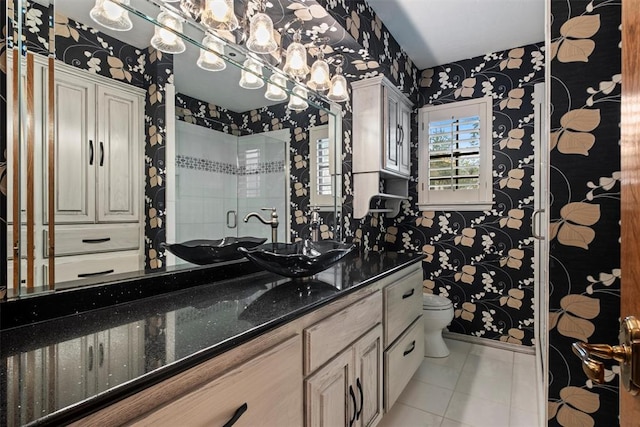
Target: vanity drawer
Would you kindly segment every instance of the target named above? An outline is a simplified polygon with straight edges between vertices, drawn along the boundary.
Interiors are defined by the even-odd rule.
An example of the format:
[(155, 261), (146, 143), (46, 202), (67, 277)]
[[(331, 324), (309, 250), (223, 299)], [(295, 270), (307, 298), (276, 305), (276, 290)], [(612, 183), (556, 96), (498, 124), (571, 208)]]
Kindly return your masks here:
[(391, 344), (422, 312), (422, 270), (418, 270), (400, 279), (395, 283), (384, 288), (384, 344), (385, 348)]
[(376, 292), (351, 305), (304, 330), (304, 341), (305, 355), (304, 366), (306, 375), (314, 371), (339, 353), (350, 344), (363, 335), (369, 330), (382, 321), (382, 296), (380, 291)]
[[(143, 268), (139, 253), (134, 251), (125, 251), (111, 254), (91, 255), (87, 255), (71, 257), (56, 257), (55, 261), (56, 269), (55, 273), (56, 283), (76, 280), (113, 274), (137, 271)], [(45, 277), (47, 277), (47, 271), (45, 266)]]
[(384, 352), (384, 403), (385, 411), (389, 411), (410, 380), (421, 364), (424, 358), (424, 336), (423, 319), (421, 315), (410, 327), (389, 349)]
[[(63, 227), (57, 227), (55, 234), (55, 256), (63, 256), (103, 252), (138, 249), (140, 245), (140, 226), (137, 224), (116, 224), (112, 225)], [(48, 257), (48, 251), (45, 245), (45, 252), (44, 256)], [(47, 230), (44, 235), (45, 243), (47, 240)]]
[(298, 427), (303, 425), (303, 386), (301, 360), (301, 336), (297, 335), (246, 362), (178, 399), (139, 419), (133, 426), (215, 426), (232, 425), (231, 419), (240, 414), (233, 425), (237, 427), (269, 426)]

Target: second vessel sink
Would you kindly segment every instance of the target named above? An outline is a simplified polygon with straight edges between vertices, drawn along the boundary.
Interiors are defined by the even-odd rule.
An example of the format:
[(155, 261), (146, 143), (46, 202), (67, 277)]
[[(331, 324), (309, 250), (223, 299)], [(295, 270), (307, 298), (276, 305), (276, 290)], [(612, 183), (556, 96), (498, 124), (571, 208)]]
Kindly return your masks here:
[(259, 245), (253, 248), (239, 247), (238, 251), (242, 252), (248, 258), (268, 271), (287, 277), (306, 277), (311, 276), (330, 267), (354, 249), (354, 245), (330, 240), (314, 242), (304, 240), (293, 243), (276, 243)]
[(203, 239), (193, 240), (173, 244), (163, 243), (162, 246), (175, 255), (184, 260), (195, 264), (202, 265), (210, 264), (216, 262), (238, 259), (242, 258), (243, 254), (237, 251), (239, 247), (243, 247), (248, 248), (257, 246), (265, 242), (267, 238), (243, 237), (226, 237), (222, 239), (212, 240)]

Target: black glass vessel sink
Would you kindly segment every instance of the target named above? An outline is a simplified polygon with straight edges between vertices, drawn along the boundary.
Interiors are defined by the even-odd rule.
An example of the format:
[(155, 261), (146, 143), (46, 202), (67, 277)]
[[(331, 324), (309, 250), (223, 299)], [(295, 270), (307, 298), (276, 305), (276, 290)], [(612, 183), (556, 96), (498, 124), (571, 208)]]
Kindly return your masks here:
[(267, 238), (243, 237), (226, 237), (222, 239), (212, 240), (200, 239), (171, 244), (163, 243), (162, 246), (170, 252), (183, 260), (200, 265), (204, 265), (224, 261), (239, 259), (243, 257), (243, 253), (237, 251), (239, 247), (251, 248), (263, 244)]
[(263, 244), (253, 248), (241, 247), (237, 250), (242, 252), (246, 257), (266, 270), (283, 276), (296, 278), (311, 276), (330, 267), (354, 249), (355, 245), (332, 241), (324, 241), (312, 242), (308, 240), (304, 240), (293, 243), (273, 243)]

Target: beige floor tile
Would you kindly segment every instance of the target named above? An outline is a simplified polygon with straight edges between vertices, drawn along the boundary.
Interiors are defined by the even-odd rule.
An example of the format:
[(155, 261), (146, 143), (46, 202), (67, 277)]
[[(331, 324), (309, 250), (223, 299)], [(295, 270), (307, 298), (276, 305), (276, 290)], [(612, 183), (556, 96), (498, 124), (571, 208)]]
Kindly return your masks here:
[(498, 403), (485, 399), (457, 392), (454, 392), (445, 414), (445, 418), (454, 420), (469, 424), (475, 427), (489, 427), (508, 426), (510, 413), (508, 405)]
[(510, 405), (512, 390), (512, 382), (511, 373), (505, 370), (499, 370), (490, 374), (477, 372), (463, 371), (457, 383), (455, 390), (457, 392), (463, 393), (478, 397), (485, 398), (494, 402), (506, 405)]
[(450, 351), (461, 353), (468, 353), (473, 345), (473, 344), (465, 341), (457, 340), (449, 338), (443, 338), (446, 344)]
[(432, 413), (440, 416), (444, 415), (454, 390), (452, 390), (418, 381), (411, 380), (403, 392), (398, 399), (399, 402), (417, 409)]
[(425, 358), (421, 365), (412, 379), (443, 387), (452, 390), (456, 388), (456, 384), (460, 375), (460, 369), (456, 369), (438, 364), (432, 362), (430, 358)]
[(462, 370), (463, 373), (468, 372), (483, 375), (492, 375), (499, 374), (511, 377), (513, 373), (513, 363), (475, 354), (469, 354), (466, 360)]
[(377, 427), (441, 427), (442, 417), (397, 402), (387, 414), (386, 413)]
[(444, 418), (441, 427), (473, 427), (473, 426), (453, 420)]
[(502, 361), (513, 363), (514, 359), (514, 352), (498, 348), (482, 345), (474, 344), (469, 351), (469, 355), (476, 355), (497, 360)]
[(451, 368), (458, 370), (462, 370), (468, 355), (466, 352), (450, 351), (449, 356), (442, 358), (436, 358), (426, 357), (425, 359), (432, 363)]
[(542, 424), (539, 422), (537, 413), (535, 412), (524, 411), (513, 407), (511, 407), (510, 412), (510, 416), (509, 427), (542, 427)]

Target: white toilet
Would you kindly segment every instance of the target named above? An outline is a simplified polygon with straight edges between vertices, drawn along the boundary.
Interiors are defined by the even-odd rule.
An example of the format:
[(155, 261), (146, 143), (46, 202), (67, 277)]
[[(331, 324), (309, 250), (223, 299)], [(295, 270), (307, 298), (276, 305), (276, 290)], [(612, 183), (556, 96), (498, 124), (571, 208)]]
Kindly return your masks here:
[(423, 294), (423, 310), (425, 343), (424, 345), (426, 357), (435, 357), (437, 358), (449, 356), (449, 351), (442, 337), (442, 332), (445, 327), (450, 324), (454, 316), (454, 311), (452, 302), (448, 299), (444, 297), (430, 294)]

